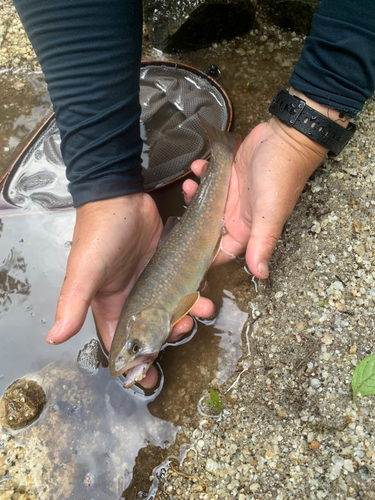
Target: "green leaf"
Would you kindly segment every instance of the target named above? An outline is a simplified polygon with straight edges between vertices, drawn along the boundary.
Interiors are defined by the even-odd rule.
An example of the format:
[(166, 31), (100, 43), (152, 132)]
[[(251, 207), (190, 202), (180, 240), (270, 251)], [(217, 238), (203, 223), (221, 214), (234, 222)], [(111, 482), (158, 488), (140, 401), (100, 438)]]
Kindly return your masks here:
[(358, 407), (357, 398), (357, 394), (360, 390), (362, 396), (373, 395), (375, 394), (375, 353), (365, 358), (359, 363), (355, 369), (353, 374), (351, 383), (353, 394), (354, 401)]
[(213, 410), (217, 412), (221, 412), (224, 406), (224, 404), (221, 400), (219, 395), (215, 390), (211, 389), (210, 392), (210, 400), (206, 400), (202, 402), (210, 406)]
[(220, 402), (220, 398), (218, 393), (215, 390), (211, 389), (210, 392), (210, 396), (212, 401), (216, 403), (219, 403)]
[(319, 306), (323, 307), (327, 305), (327, 302), (325, 301), (321, 303), (320, 302)]

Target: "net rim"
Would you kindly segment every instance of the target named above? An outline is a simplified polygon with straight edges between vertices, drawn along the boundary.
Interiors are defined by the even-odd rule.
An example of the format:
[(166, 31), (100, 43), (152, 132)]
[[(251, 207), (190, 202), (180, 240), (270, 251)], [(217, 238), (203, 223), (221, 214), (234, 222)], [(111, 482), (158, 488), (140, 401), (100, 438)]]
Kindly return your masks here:
[[(183, 63), (171, 61), (143, 60), (140, 64), (140, 70), (149, 66), (160, 67), (167, 67), (177, 69), (181, 69), (190, 72), (206, 81), (220, 93), (224, 101), (228, 116), (225, 126), (225, 130), (229, 131), (233, 121), (233, 108), (229, 96), (222, 86), (214, 79), (202, 71), (192, 66)], [(0, 193), (3, 200), (8, 202), (5, 194), (18, 168), (28, 153), (29, 149), (35, 145), (41, 135), (51, 124), (55, 118), (55, 114), (53, 111), (46, 119), (42, 125), (37, 128), (32, 136), (27, 142), (21, 151), (4, 174), (0, 181)], [(186, 171), (180, 176), (174, 178), (168, 182), (159, 185), (147, 190), (148, 193), (156, 190), (175, 182), (188, 175), (190, 171)], [(13, 203), (9, 205), (13, 208)], [(209, 155), (205, 158), (209, 159)]]

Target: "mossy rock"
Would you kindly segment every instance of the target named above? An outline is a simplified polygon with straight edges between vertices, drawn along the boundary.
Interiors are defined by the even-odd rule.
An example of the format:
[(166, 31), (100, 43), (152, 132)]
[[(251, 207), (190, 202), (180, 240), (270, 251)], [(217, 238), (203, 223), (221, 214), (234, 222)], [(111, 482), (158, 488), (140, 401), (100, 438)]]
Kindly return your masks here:
[(33, 422), (38, 419), (46, 403), (46, 395), (42, 387), (35, 380), (19, 379), (8, 387), (0, 401), (0, 423), (5, 427), (12, 429), (20, 429), (28, 426)]

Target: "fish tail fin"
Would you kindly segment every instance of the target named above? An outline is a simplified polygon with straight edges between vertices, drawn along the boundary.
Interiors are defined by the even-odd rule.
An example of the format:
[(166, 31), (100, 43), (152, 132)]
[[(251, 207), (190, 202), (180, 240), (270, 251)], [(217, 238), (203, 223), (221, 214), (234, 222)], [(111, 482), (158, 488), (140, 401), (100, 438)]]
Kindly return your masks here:
[(198, 114), (198, 117), (206, 132), (208, 136), (211, 148), (211, 152), (215, 143), (217, 143), (225, 145), (231, 153), (235, 156), (241, 142), (241, 138), (237, 135), (231, 133), (227, 131), (222, 131), (217, 129), (211, 125), (203, 118)]

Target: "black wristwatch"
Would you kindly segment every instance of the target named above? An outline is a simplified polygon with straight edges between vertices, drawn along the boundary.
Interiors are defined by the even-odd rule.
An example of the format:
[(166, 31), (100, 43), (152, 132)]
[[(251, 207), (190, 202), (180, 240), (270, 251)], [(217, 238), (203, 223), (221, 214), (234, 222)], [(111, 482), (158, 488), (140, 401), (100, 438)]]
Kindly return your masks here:
[(305, 101), (298, 97), (290, 94), (282, 88), (273, 99), (269, 108), (269, 112), (278, 118), (284, 123), (296, 129), (303, 134), (329, 150), (329, 156), (337, 156), (347, 144), (354, 134), (356, 127), (351, 121), (346, 129), (342, 127), (335, 122), (308, 106)]

